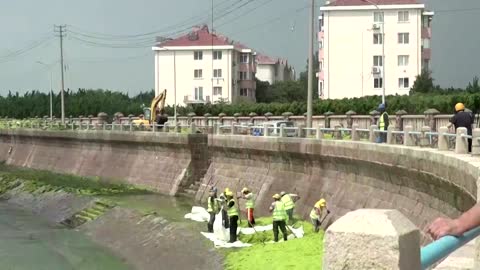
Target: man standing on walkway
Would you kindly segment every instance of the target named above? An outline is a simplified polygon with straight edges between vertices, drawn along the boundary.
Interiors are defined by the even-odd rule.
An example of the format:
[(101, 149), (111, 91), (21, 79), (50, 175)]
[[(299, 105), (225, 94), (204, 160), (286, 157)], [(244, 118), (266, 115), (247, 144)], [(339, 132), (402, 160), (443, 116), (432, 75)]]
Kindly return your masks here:
[(326, 200), (324, 199), (320, 199), (320, 200), (316, 202), (313, 209), (311, 210), (310, 215), (311, 221), (314, 226), (315, 232), (318, 233), (322, 224), (322, 219), (326, 209), (326, 213), (325, 218), (330, 212), (326, 206)]
[(219, 203), (217, 199), (217, 189), (214, 187), (212, 187), (209, 192), (207, 212), (209, 213), (210, 217), (207, 227), (209, 233), (213, 233), (213, 225), (215, 221), (215, 217), (216, 215), (219, 211)]
[(229, 191), (225, 193), (227, 202), (227, 213), (229, 218), (230, 232), (230, 239), (229, 243), (233, 243), (236, 242), (237, 238), (237, 231), (238, 225), (239, 211), (237, 206), (237, 202), (234, 200), (233, 196), (233, 192), (229, 190)]
[(379, 131), (385, 131), (380, 133), (379, 132), (379, 136), (377, 138), (377, 143), (386, 143), (387, 134), (386, 131), (388, 130), (389, 122), (389, 116), (387, 112), (386, 113), (386, 108), (385, 104), (380, 104), (378, 108), (378, 112), (379, 111), (381, 115), (380, 115), (378, 123), (378, 127)]
[(290, 223), (293, 223), (293, 215), (295, 206), (295, 202), (299, 200), (300, 198), (300, 196), (296, 194), (288, 194), (284, 191), (283, 190), (280, 194), (281, 196), (281, 200), (284, 204), (288, 219)]
[[(472, 127), (474, 120), (472, 113), (466, 112), (465, 111), (465, 107), (463, 103), (457, 103), (455, 106), (455, 114), (450, 120), (448, 127), (449, 128), (453, 125), (455, 128), (455, 132), (459, 127), (463, 127), (467, 129), (467, 134), (471, 136), (472, 134)], [(472, 139), (468, 138), (468, 151), (471, 152), (472, 144)]]
[(282, 232), (284, 241), (287, 241), (287, 232), (286, 227), (287, 213), (286, 213), (284, 204), (281, 200), (281, 196), (278, 194), (273, 195), (273, 197), (274, 201), (272, 204), (269, 209), (272, 214), (273, 219), (273, 223), (274, 241), (278, 243), (279, 230), (279, 226)]
[(248, 226), (252, 228), (255, 224), (254, 214), (255, 202), (255, 195), (246, 187), (242, 189), (242, 198), (246, 200), (245, 205), (247, 213)]

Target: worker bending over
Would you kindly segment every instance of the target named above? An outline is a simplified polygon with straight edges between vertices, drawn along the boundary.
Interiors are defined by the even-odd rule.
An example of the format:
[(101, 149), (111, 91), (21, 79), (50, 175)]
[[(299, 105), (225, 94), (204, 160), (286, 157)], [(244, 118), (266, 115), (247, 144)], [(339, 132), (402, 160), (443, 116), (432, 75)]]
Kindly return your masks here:
[(326, 206), (326, 201), (325, 199), (321, 199), (317, 202), (316, 202), (313, 208), (310, 213), (310, 217), (315, 229), (315, 232), (318, 233), (322, 224), (322, 218), (325, 213), (325, 218), (330, 212)]
[(255, 195), (246, 187), (242, 189), (242, 198), (246, 200), (245, 205), (247, 213), (248, 226), (252, 228), (255, 224), (254, 214), (255, 202)]
[(225, 193), (226, 197), (227, 205), (227, 212), (229, 219), (230, 236), (230, 240), (229, 243), (233, 243), (236, 242), (237, 238), (237, 233), (239, 213), (238, 207), (236, 202), (233, 197), (233, 192), (229, 190), (229, 191)]
[(300, 198), (300, 196), (296, 194), (289, 194), (284, 191), (283, 191), (280, 193), (281, 197), (281, 201), (284, 203), (286, 212), (290, 223), (293, 223), (293, 216), (296, 200), (297, 202)]
[(274, 241), (278, 243), (279, 230), (279, 226), (281, 230), (283, 235), (284, 241), (287, 241), (287, 234), (286, 225), (287, 215), (284, 204), (281, 200), (281, 196), (278, 194), (274, 194), (276, 195), (273, 195), (274, 202), (272, 204), (269, 209), (272, 214), (273, 219), (273, 223)]
[(207, 225), (208, 231), (209, 233), (213, 233), (213, 225), (215, 221), (215, 217), (218, 213), (220, 208), (219, 202), (217, 198), (217, 189), (214, 187), (212, 187), (209, 192), (207, 211), (209, 213), (210, 217), (209, 221)]

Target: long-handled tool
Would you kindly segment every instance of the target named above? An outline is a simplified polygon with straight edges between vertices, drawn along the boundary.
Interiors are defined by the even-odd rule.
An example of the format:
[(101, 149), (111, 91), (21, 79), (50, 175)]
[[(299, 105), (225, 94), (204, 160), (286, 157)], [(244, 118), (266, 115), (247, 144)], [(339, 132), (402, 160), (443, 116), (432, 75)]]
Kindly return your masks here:
[(286, 224), (286, 227), (289, 232), (290, 230), (290, 233), (295, 237), (293, 238), (298, 238), (294, 232), (293, 233), (293, 229), (292, 231), (289, 226)]
[(320, 221), (320, 226), (322, 224), (330, 213), (329, 209), (328, 211), (327, 209), (327, 213), (324, 218)]

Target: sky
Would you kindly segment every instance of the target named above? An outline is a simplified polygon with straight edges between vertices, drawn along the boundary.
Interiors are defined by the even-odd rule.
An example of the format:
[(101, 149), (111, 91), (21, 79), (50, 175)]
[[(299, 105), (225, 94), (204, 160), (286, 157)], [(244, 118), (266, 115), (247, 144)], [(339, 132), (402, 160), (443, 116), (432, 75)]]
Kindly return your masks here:
[[(0, 95), (4, 95), (10, 91), (23, 93), (30, 90), (48, 91), (50, 70), (53, 77), (53, 90), (60, 89), (60, 60), (59, 38), (54, 36), (54, 25), (67, 25), (67, 36), (64, 40), (65, 70), (65, 87), (70, 89), (87, 88), (100, 88), (132, 93), (154, 89), (154, 60), (150, 45), (156, 36), (174, 36), (193, 25), (211, 22), (211, 0), (41, 0), (1, 0), (0, 7)], [(264, 54), (285, 58), (300, 72), (305, 69), (308, 43), (308, 0), (214, 0), (214, 28), (219, 32), (245, 44)], [(480, 76), (480, 57), (478, 53), (480, 46), (479, 28), (480, 0), (426, 0), (427, 8), (436, 12), (433, 23), (432, 54), (432, 65), (434, 82), (444, 87), (465, 87), (475, 76)], [(36, 61), (51, 64), (49, 69)], [(323, 4), (324, 0), (317, 0), (318, 7)]]

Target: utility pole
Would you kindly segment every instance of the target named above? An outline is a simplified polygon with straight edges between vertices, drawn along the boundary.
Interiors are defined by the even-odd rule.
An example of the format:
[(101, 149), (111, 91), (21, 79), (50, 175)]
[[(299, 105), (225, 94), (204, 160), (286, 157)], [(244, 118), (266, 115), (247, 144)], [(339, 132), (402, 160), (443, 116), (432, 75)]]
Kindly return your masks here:
[(58, 36), (60, 40), (60, 51), (61, 71), (61, 121), (63, 125), (65, 122), (65, 114), (64, 93), (64, 68), (63, 47), (63, 39), (66, 35), (66, 25), (58, 25), (60, 26), (55, 25), (54, 28), (54, 32), (58, 33)]
[(313, 100), (312, 102), (313, 96), (313, 54), (314, 26), (314, 22), (315, 4), (314, 0), (311, 0), (311, 8), (309, 33), (308, 66), (308, 80), (307, 115), (307, 128), (312, 128), (312, 114)]

